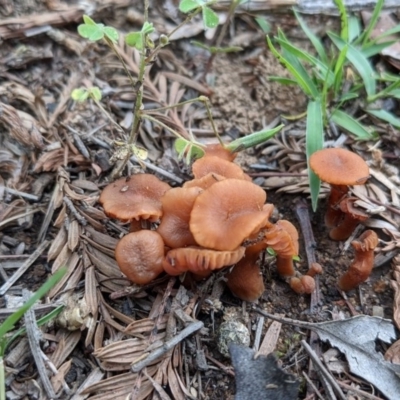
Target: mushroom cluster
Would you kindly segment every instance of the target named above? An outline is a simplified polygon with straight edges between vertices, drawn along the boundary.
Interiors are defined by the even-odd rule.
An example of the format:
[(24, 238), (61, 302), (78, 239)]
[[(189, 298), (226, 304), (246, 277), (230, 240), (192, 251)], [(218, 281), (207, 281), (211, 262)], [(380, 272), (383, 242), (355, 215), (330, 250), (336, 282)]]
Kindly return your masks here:
[[(298, 255), (298, 234), (296, 228), (288, 221), (282, 220), (272, 223), (270, 218), (275, 206), (266, 202), (267, 195), (234, 161), (235, 155), (219, 145), (206, 146), (205, 155), (192, 164), (193, 179), (184, 183), (182, 187), (172, 188), (151, 174), (141, 174), (119, 179), (106, 187), (100, 197), (100, 202), (108, 216), (130, 223), (130, 232), (119, 241), (116, 247), (115, 256), (122, 272), (134, 283), (147, 284), (163, 272), (173, 276), (189, 272), (196, 278), (208, 277), (214, 270), (236, 265), (227, 275), (227, 285), (236, 296), (246, 301), (256, 301), (264, 291), (263, 279), (258, 263), (260, 253), (269, 246), (276, 253), (278, 272), (284, 277), (291, 279), (296, 275), (292, 258)], [(293, 289), (301, 293), (310, 292), (311, 282), (306, 289)], [(309, 275), (307, 281), (314, 280)]]

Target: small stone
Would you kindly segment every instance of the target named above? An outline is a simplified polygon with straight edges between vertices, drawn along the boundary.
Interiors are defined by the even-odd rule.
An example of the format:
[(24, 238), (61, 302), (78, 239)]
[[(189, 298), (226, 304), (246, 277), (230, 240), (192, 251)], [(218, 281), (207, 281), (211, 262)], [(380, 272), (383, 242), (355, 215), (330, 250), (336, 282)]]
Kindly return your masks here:
[(248, 347), (250, 343), (250, 334), (247, 328), (243, 323), (236, 321), (232, 321), (223, 322), (220, 327), (218, 334), (217, 342), (218, 348), (221, 354), (228, 358), (230, 357), (229, 350), (229, 345), (232, 343)]
[(379, 306), (373, 306), (372, 309), (372, 316), (376, 317), (380, 317), (383, 318), (384, 316), (384, 311), (383, 307)]

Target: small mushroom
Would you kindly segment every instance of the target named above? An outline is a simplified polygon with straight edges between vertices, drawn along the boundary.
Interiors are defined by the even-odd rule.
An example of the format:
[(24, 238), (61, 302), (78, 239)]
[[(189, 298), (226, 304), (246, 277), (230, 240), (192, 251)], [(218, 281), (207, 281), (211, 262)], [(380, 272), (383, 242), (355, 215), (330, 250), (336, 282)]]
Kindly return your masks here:
[(163, 272), (164, 244), (162, 237), (157, 232), (148, 230), (141, 230), (143, 231), (129, 233), (118, 242), (115, 251), (115, 257), (119, 267), (129, 280), (140, 285), (146, 284), (150, 282)]
[(325, 216), (325, 224), (329, 227), (334, 227), (338, 225), (343, 217), (343, 212), (338, 208), (340, 201), (348, 194), (348, 185), (360, 185), (365, 183), (369, 177), (369, 167), (361, 157), (350, 151), (339, 148), (328, 148), (316, 152), (312, 154), (309, 161), (310, 167), (319, 178), (323, 181), (331, 184), (331, 190), (328, 201), (328, 207)]
[(260, 298), (260, 296), (264, 293), (265, 289), (263, 278), (259, 265), (257, 263), (259, 253), (253, 253), (247, 254), (247, 250), (245, 257), (236, 264), (231, 271), (226, 275), (228, 287), (234, 295), (241, 299), (249, 302), (253, 302)]
[(233, 250), (240, 246), (244, 240), (248, 238), (253, 234), (259, 232), (260, 229), (267, 224), (271, 213), (270, 208), (263, 208), (266, 198), (266, 193), (258, 186), (248, 181), (237, 179), (227, 179), (216, 183), (198, 195), (194, 204), (190, 219), (190, 229), (197, 243), (206, 248), (218, 250)]
[(277, 255), (276, 260), (277, 270), (280, 275), (284, 277), (289, 277), (295, 275), (295, 270), (293, 264), (293, 257), (298, 255), (299, 249), (299, 245), (298, 240), (299, 236), (297, 230), (292, 223), (286, 220), (279, 220), (265, 231), (265, 243), (275, 251)]
[(228, 149), (224, 147), (221, 144), (218, 143), (214, 144), (208, 144), (204, 149), (206, 157), (207, 156), (216, 156), (220, 158), (228, 161), (232, 161), (236, 158), (237, 154), (238, 153), (233, 153)]
[(298, 277), (292, 277), (290, 280), (290, 286), (296, 293), (301, 294), (311, 294), (315, 289), (315, 282), (314, 278), (308, 275), (301, 275)]
[(357, 208), (354, 204), (358, 199), (355, 197), (345, 197), (340, 203), (340, 209), (343, 214), (343, 216), (339, 224), (335, 227), (330, 230), (329, 235), (331, 239), (339, 241), (348, 239), (358, 224), (368, 219), (369, 215), (359, 208)]
[(211, 172), (200, 178), (191, 180), (184, 183), (182, 187), (185, 188), (198, 187), (203, 189), (203, 190), (207, 189), (215, 183), (226, 179), (225, 177), (216, 173)]
[(372, 270), (374, 262), (374, 250), (378, 244), (378, 236), (373, 230), (367, 230), (356, 240), (352, 241), (351, 244), (355, 250), (355, 258), (345, 274), (339, 279), (339, 286), (341, 290), (348, 291), (353, 289), (363, 282), (367, 280)]
[(310, 267), (306, 275), (313, 277), (315, 277), (315, 275), (318, 275), (323, 273), (323, 269), (321, 265), (319, 263), (315, 262), (313, 262), (310, 266)]
[(245, 252), (245, 247), (240, 247), (232, 251), (218, 251), (196, 247), (187, 247), (185, 248), (172, 249), (167, 253), (163, 262), (163, 267), (166, 273), (170, 275), (179, 275), (184, 272), (189, 271), (198, 275), (203, 275), (205, 272), (214, 270), (237, 263), (243, 256)]
[(158, 221), (162, 215), (162, 210), (160, 198), (170, 189), (169, 185), (161, 181), (153, 175), (149, 174), (139, 174), (128, 177), (119, 179), (105, 187), (102, 192), (99, 201), (102, 205), (106, 214), (110, 217), (118, 219), (124, 222), (135, 220), (148, 220), (152, 222)]
[(173, 248), (186, 247), (184, 246), (196, 245), (196, 243), (191, 232), (190, 233), (189, 224), (190, 214), (197, 196), (203, 191), (197, 187), (193, 187), (191, 188), (173, 188), (167, 191), (161, 199), (163, 214), (162, 219), (157, 231), (162, 237), (166, 246)]
[(244, 172), (240, 166), (233, 163), (217, 156), (207, 155), (195, 161), (192, 166), (192, 171), (195, 178), (197, 179), (201, 178), (210, 173), (214, 173), (223, 176), (227, 178), (242, 179), (249, 180), (248, 174), (247, 176)]

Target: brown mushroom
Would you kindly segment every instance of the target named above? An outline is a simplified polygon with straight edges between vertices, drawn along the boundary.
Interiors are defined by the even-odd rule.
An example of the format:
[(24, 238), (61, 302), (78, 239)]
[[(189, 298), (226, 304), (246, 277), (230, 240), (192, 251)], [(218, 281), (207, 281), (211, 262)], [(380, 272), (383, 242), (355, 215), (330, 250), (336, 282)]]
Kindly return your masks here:
[(299, 236), (297, 230), (292, 223), (286, 220), (278, 220), (274, 225), (265, 231), (265, 243), (275, 251), (277, 256), (276, 259), (277, 270), (280, 275), (284, 277), (289, 277), (295, 275), (295, 270), (293, 264), (293, 257), (298, 255), (299, 249), (299, 245), (298, 240)]
[(301, 275), (298, 277), (292, 277), (290, 280), (290, 286), (296, 293), (301, 294), (311, 294), (315, 289), (315, 282), (314, 278), (308, 275)]
[(182, 186), (184, 188), (198, 187), (203, 189), (203, 190), (207, 189), (215, 183), (226, 179), (224, 176), (211, 172), (200, 178), (191, 180), (184, 183)]
[(193, 205), (197, 197), (203, 190), (197, 187), (193, 187), (191, 188), (173, 188), (167, 191), (161, 199), (163, 213), (163, 217), (157, 231), (162, 237), (166, 246), (172, 248), (176, 248), (188, 246), (197, 244), (196, 243), (189, 228), (189, 220)]
[(194, 204), (190, 219), (190, 229), (197, 243), (202, 247), (218, 250), (233, 250), (240, 246), (244, 240), (248, 238), (253, 234), (258, 232), (261, 228), (267, 224), (270, 214), (270, 209), (262, 209), (266, 198), (266, 193), (258, 186), (250, 182), (238, 179), (227, 179), (216, 183), (198, 195)]
[(348, 291), (353, 289), (363, 282), (367, 280), (372, 270), (374, 262), (374, 250), (378, 244), (378, 236), (373, 230), (367, 230), (356, 240), (352, 241), (351, 244), (355, 250), (355, 258), (345, 274), (339, 279), (339, 286), (341, 290)]
[(164, 244), (162, 237), (157, 232), (148, 230), (141, 230), (143, 231), (129, 233), (118, 242), (115, 251), (115, 257), (119, 267), (129, 280), (140, 285), (146, 284), (150, 282), (163, 272)]
[(185, 248), (172, 249), (167, 253), (163, 262), (163, 267), (166, 273), (170, 275), (179, 275), (184, 272), (189, 271), (198, 275), (208, 271), (214, 270), (237, 263), (243, 256), (245, 251), (245, 247), (239, 247), (232, 251), (218, 251), (196, 247), (187, 247)]
[(236, 264), (231, 271), (226, 275), (228, 287), (234, 295), (243, 300), (250, 302), (254, 302), (264, 293), (265, 289), (263, 278), (259, 265), (257, 263), (259, 253), (246, 253), (245, 257)]
[(149, 174), (138, 174), (128, 177), (119, 179), (105, 187), (102, 192), (99, 201), (102, 205), (106, 214), (110, 217), (126, 222), (136, 219), (148, 220), (152, 222), (158, 221), (162, 215), (162, 211), (160, 198), (170, 189), (169, 185), (161, 181), (153, 175)]
[(331, 239), (339, 241), (348, 239), (358, 224), (368, 219), (369, 215), (359, 208), (355, 207), (355, 203), (358, 199), (355, 197), (345, 197), (340, 203), (340, 210), (343, 215), (341, 220), (338, 225), (330, 230), (329, 235)]
[(227, 178), (242, 179), (249, 180), (248, 176), (244, 173), (241, 167), (231, 162), (216, 156), (207, 155), (195, 161), (192, 166), (192, 171), (195, 178), (197, 179), (201, 178), (210, 173), (214, 173), (223, 176)]
[(204, 149), (206, 157), (207, 156), (216, 156), (220, 158), (228, 161), (232, 161), (236, 158), (237, 154), (238, 153), (233, 153), (228, 149), (224, 147), (221, 144), (218, 143), (214, 144), (208, 144)]
[(343, 216), (343, 212), (338, 207), (340, 202), (348, 192), (348, 185), (360, 185), (365, 183), (369, 177), (369, 167), (361, 157), (350, 151), (339, 148), (328, 148), (316, 152), (312, 154), (309, 160), (310, 167), (319, 178), (323, 181), (331, 184), (331, 190), (328, 201), (328, 207), (325, 216), (325, 222), (328, 228), (338, 225)]
[(315, 275), (318, 275), (323, 273), (323, 269), (321, 265), (319, 263), (315, 262), (313, 262), (310, 266), (310, 267), (306, 275), (313, 277), (315, 277)]

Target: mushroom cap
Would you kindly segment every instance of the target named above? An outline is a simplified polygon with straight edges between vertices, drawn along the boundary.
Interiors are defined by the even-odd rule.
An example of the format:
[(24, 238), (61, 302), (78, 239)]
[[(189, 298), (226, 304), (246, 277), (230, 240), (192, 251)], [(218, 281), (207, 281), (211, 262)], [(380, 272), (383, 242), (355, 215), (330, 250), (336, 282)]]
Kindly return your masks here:
[(216, 173), (210, 172), (202, 177), (188, 181), (185, 182), (182, 187), (186, 188), (195, 187), (199, 187), (203, 189), (207, 189), (215, 183), (226, 179), (225, 177)]
[(238, 262), (243, 256), (245, 252), (245, 247), (240, 247), (232, 251), (218, 251), (196, 247), (187, 247), (183, 248), (173, 249), (168, 252), (164, 260), (163, 266), (166, 273), (170, 275), (178, 275), (184, 272), (189, 271), (198, 274), (202, 274), (202, 272), (219, 269), (225, 266), (232, 265)]
[(359, 200), (357, 197), (347, 197), (341, 201), (340, 204), (340, 210), (343, 212), (348, 214), (353, 218), (360, 221), (364, 221), (370, 217), (367, 213), (360, 208), (355, 205), (355, 202)]
[(299, 247), (298, 239), (299, 237), (297, 230), (294, 225), (290, 222), (286, 220), (279, 220), (270, 228), (265, 231), (265, 241), (268, 247), (271, 247), (279, 256), (292, 258), (293, 256), (298, 255)]
[(121, 271), (126, 275), (128, 279), (137, 284), (143, 285), (150, 282), (163, 272), (164, 247), (164, 243), (161, 236), (157, 232), (148, 230), (137, 231), (130, 233), (123, 237), (117, 244), (115, 251), (115, 257)]
[(196, 244), (192, 234), (189, 228), (189, 220), (193, 205), (197, 197), (202, 191), (202, 189), (197, 187), (190, 188), (173, 188), (167, 191), (161, 199), (163, 213), (163, 217), (157, 231), (162, 237), (166, 246), (173, 248), (183, 247)]
[(231, 151), (224, 147), (219, 143), (214, 143), (216, 144), (208, 144), (204, 149), (206, 156), (213, 155), (211, 156), (216, 156), (222, 159), (229, 160), (227, 161), (232, 161), (236, 158), (237, 154), (238, 153), (232, 153)]
[(311, 294), (315, 289), (315, 281), (313, 277), (307, 275), (303, 275), (299, 277), (292, 277), (290, 281), (290, 286), (296, 293), (301, 294)]
[(192, 166), (192, 170), (193, 176), (197, 179), (201, 178), (206, 175), (210, 173), (215, 173), (222, 176), (229, 178), (242, 179), (249, 180), (248, 176), (244, 172), (241, 167), (227, 160), (221, 158), (217, 156), (207, 155), (195, 161)]
[(369, 251), (373, 251), (377, 246), (379, 242), (379, 240), (378, 236), (375, 231), (370, 230), (366, 230), (358, 239), (351, 242), (351, 244), (356, 251), (365, 252)]
[(228, 287), (234, 295), (243, 300), (250, 302), (254, 302), (264, 293), (265, 289), (263, 278), (260, 268), (257, 263), (258, 256), (259, 254), (254, 253), (248, 254), (246, 253), (245, 257), (236, 264), (231, 271), (226, 275)]
[(330, 148), (320, 150), (312, 154), (309, 160), (310, 166), (316, 175), (323, 181), (335, 185), (357, 185), (364, 184), (369, 177), (369, 167), (360, 156), (350, 151), (340, 148)]
[(197, 243), (201, 246), (212, 249), (221, 250), (233, 250), (239, 247), (245, 239), (258, 231), (267, 224), (270, 213), (270, 208), (264, 210), (263, 206), (266, 199), (266, 193), (258, 186), (248, 181), (237, 179), (227, 179), (216, 183), (200, 194), (198, 196), (194, 204), (190, 219), (190, 229)]
[(139, 174), (128, 177), (119, 179), (105, 187), (102, 192), (99, 201), (102, 205), (106, 214), (110, 217), (118, 219), (125, 222), (135, 219), (147, 219), (153, 222), (159, 220), (162, 215), (162, 211), (160, 198), (170, 189), (170, 186), (160, 180), (155, 176), (150, 174)]

